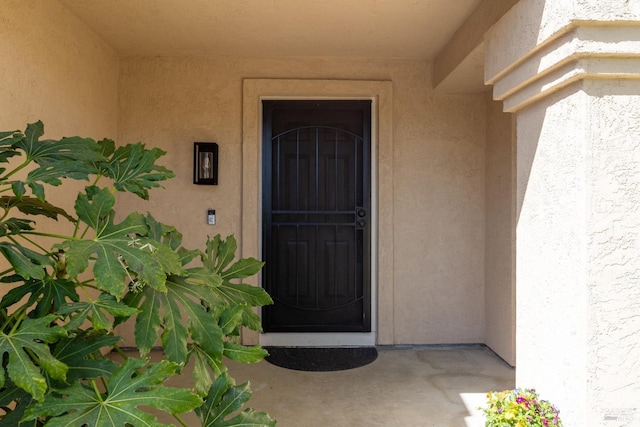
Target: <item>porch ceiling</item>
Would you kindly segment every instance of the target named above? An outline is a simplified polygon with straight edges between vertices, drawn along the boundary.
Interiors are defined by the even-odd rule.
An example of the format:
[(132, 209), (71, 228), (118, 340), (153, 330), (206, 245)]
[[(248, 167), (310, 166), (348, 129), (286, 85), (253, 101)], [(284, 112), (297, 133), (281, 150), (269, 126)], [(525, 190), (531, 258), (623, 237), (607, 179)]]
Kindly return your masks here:
[(316, 56), (433, 59), (482, 0), (222, 0), (59, 0), (63, 5), (100, 36), (122, 56), (226, 55), (263, 57), (280, 56)]

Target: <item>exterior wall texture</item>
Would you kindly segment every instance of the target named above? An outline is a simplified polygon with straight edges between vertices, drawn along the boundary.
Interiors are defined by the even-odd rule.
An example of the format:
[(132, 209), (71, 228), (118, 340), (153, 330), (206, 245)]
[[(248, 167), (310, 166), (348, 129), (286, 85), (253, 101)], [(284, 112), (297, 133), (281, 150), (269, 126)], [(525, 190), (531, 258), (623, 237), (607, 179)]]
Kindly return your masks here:
[(637, 80), (622, 83), (590, 81), (585, 82), (584, 91), (590, 96), (587, 115), (591, 130), (587, 146), (586, 182), (589, 190), (586, 196), (587, 212), (587, 286), (588, 310), (587, 345), (587, 372), (592, 385), (589, 391), (589, 414), (592, 419), (607, 417), (625, 417), (629, 424), (640, 423), (640, 368), (637, 363), (640, 350), (640, 237), (640, 84)]
[[(378, 303), (392, 308), (393, 321), (383, 340), (388, 344), (485, 343), (485, 273), (485, 136), (487, 132), (486, 101), (482, 94), (447, 95), (434, 93), (431, 87), (431, 65), (423, 61), (337, 58), (275, 59), (219, 57), (153, 58), (123, 59), (55, 1), (47, 2), (6, 0), (0, 13), (0, 53), (4, 57), (0, 67), (0, 130), (23, 128), (28, 121), (43, 120), (48, 139), (74, 134), (96, 138), (111, 137), (122, 143), (141, 141), (169, 151), (162, 162), (177, 173), (177, 178), (166, 184), (166, 191), (154, 191), (148, 204), (127, 196), (120, 197), (118, 211), (150, 210), (159, 220), (176, 225), (185, 232), (185, 246), (202, 247), (206, 234), (239, 235), (242, 230), (242, 81), (246, 78), (308, 79), (390, 81), (393, 87), (392, 123), (393, 153), (387, 153), (394, 178), (387, 206), (377, 206), (380, 216), (392, 212), (393, 241), (381, 240), (376, 244), (391, 248), (390, 271), (378, 273), (387, 292)], [(220, 186), (202, 187), (191, 184), (193, 141), (217, 141), (220, 145)], [(73, 191), (47, 193), (70, 209), (76, 195)], [(207, 208), (217, 209), (218, 223), (213, 229), (204, 223)], [(509, 360), (509, 343), (502, 345), (496, 333), (496, 350)], [(383, 185), (390, 171), (381, 170), (378, 180)], [(503, 322), (489, 315), (487, 322)]]
[[(104, 43), (55, 1), (19, 0), (5, 0), (0, 9), (0, 110), (0, 130), (5, 131), (17, 129), (24, 131), (26, 124), (42, 120), (45, 127), (45, 138), (56, 138), (77, 135), (99, 139), (106, 137), (115, 138), (117, 133), (118, 59), (113, 50)], [(76, 194), (67, 187), (63, 190), (55, 188), (47, 189), (47, 195), (55, 199), (59, 205), (72, 210)], [(45, 226), (60, 229), (62, 222), (49, 221)], [(46, 219), (38, 219), (39, 223), (44, 223)], [(79, 183), (78, 190), (85, 184)]]
[(587, 425), (583, 414), (571, 407), (575, 404), (566, 395), (583, 400), (586, 394), (586, 339), (585, 333), (587, 293), (584, 284), (584, 272), (586, 268), (584, 253), (585, 225), (584, 201), (585, 187), (581, 179), (585, 140), (582, 124), (574, 119), (581, 117), (579, 109), (581, 94), (576, 92), (573, 101), (554, 96), (550, 104), (536, 104), (518, 113), (518, 191), (519, 211), (517, 231), (517, 305), (518, 311), (517, 334), (518, 338), (516, 384), (525, 387), (535, 387), (546, 398), (558, 405), (570, 425)]
[(485, 304), (486, 310), (485, 343), (511, 365), (515, 366), (515, 299), (516, 295), (515, 282), (515, 151), (514, 119), (513, 115), (502, 112), (502, 103), (487, 99), (487, 133), (485, 163), (486, 178), (485, 183), (486, 205), (485, 224)]
[[(520, 1), (490, 32), (487, 43), (486, 80), (494, 86), (494, 97), (504, 101), (506, 111), (516, 112), (517, 128), (517, 361), (516, 386), (534, 387), (560, 407), (565, 426), (637, 425), (640, 416), (637, 405), (640, 397), (640, 368), (636, 360), (640, 343), (640, 295), (638, 288), (640, 253), (638, 234), (640, 227), (640, 137), (639, 128), (640, 90), (637, 53), (640, 49), (640, 9), (637, 2), (579, 0), (562, 2)], [(506, 37), (522, 30), (522, 38)]]
[(74, 134), (97, 138), (116, 137), (117, 128), (118, 59), (113, 50), (109, 47), (55, 1), (19, 0), (3, 0), (0, 16), (0, 94), (0, 130), (23, 129), (27, 122), (42, 120), (45, 125), (46, 137), (57, 138)]
[[(393, 82), (393, 182), (394, 242), (379, 241), (379, 245), (394, 245), (394, 274), (393, 293), (394, 319), (393, 344), (471, 343), (484, 342), (484, 168), (485, 100), (482, 95), (435, 95), (431, 89), (430, 64), (417, 61), (313, 58), (309, 59), (247, 59), (225, 57), (211, 58), (143, 58), (122, 60), (120, 76), (119, 137), (121, 141), (141, 140), (169, 151), (163, 163), (176, 172), (177, 178), (166, 184), (166, 191), (153, 192), (149, 203), (141, 207), (137, 200), (121, 197), (120, 204), (125, 208), (149, 209), (161, 221), (177, 225), (185, 234), (185, 245), (193, 247), (202, 246), (206, 234), (240, 234), (242, 214), (242, 78), (274, 78), (360, 80), (387, 80)], [(219, 186), (213, 187), (191, 185), (193, 141), (214, 141), (220, 144)], [(206, 226), (205, 215), (207, 208), (216, 209), (218, 224), (214, 227)]]

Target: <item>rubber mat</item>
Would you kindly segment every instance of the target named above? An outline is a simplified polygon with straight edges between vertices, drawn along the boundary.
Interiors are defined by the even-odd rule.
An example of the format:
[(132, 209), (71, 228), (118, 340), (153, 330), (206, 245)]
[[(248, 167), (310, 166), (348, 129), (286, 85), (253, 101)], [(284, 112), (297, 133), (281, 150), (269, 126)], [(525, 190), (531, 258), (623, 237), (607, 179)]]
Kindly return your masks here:
[(335, 371), (346, 370), (360, 367), (373, 362), (377, 357), (377, 350), (373, 347), (341, 348), (311, 347), (264, 347), (270, 354), (264, 359), (274, 365), (293, 370), (308, 371)]

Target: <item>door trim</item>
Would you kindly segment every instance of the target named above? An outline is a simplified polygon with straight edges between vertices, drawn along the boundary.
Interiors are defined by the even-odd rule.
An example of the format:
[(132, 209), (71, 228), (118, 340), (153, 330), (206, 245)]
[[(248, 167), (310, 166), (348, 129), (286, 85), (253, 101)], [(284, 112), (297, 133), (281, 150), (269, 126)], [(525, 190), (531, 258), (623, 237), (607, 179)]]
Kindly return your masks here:
[[(239, 240), (242, 257), (251, 256), (261, 258), (262, 209), (261, 205), (262, 187), (262, 119), (261, 100), (266, 99), (325, 99), (330, 100), (365, 99), (372, 101), (371, 165), (372, 203), (371, 298), (372, 333), (318, 333), (304, 334), (280, 333), (258, 334), (252, 331), (243, 331), (242, 341), (246, 344), (281, 345), (369, 345), (394, 343), (393, 306), (393, 160), (392, 133), (392, 83), (386, 81), (295, 80), (245, 79), (243, 83), (242, 211), (241, 231)], [(259, 278), (253, 278), (247, 282), (260, 286)], [(384, 181), (378, 178), (384, 175)]]

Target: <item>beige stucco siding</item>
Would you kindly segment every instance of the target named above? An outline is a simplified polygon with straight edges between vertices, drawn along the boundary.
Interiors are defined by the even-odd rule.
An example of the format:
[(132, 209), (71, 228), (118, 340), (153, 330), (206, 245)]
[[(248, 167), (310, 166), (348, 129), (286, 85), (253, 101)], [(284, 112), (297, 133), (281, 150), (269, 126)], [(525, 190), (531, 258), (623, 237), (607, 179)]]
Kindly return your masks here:
[[(59, 4), (53, 1), (19, 0), (5, 0), (0, 11), (0, 117), (0, 131), (24, 130), (27, 123), (42, 120), (45, 126), (45, 138), (59, 138), (64, 136), (79, 135), (100, 139), (104, 137), (116, 138), (117, 132), (118, 59), (113, 50), (105, 44)], [(77, 194), (68, 187), (63, 190), (55, 188), (46, 191), (58, 205), (71, 210)], [(65, 223), (51, 221), (47, 226), (60, 232)], [(76, 188), (81, 189), (86, 183), (80, 183)], [(46, 219), (38, 219), (39, 224), (45, 223)]]
[(515, 116), (502, 112), (502, 102), (496, 102), (487, 98), (487, 133), (485, 163), (486, 214), (485, 225), (486, 229), (485, 252), (485, 304), (486, 310), (485, 343), (511, 365), (515, 365), (515, 268), (515, 156), (516, 152), (515, 141)]
[[(482, 95), (436, 96), (431, 89), (431, 70), (428, 63), (417, 61), (313, 58), (309, 59), (220, 58), (151, 58), (123, 59), (120, 70), (119, 137), (121, 141), (142, 140), (169, 151), (164, 163), (176, 172), (178, 178), (166, 184), (167, 192), (153, 192), (151, 202), (141, 208), (151, 210), (159, 220), (179, 226), (185, 236), (185, 244), (194, 247), (201, 246), (207, 234), (240, 234), (242, 213), (242, 82), (244, 78), (273, 78), (367, 80), (387, 80), (393, 83), (393, 147), (394, 187), (393, 196), (394, 242), (377, 242), (381, 245), (394, 245), (394, 283), (385, 285), (394, 287), (394, 343), (445, 343), (484, 342), (484, 169), (485, 101)], [(192, 145), (193, 141), (214, 141), (220, 144), (219, 186), (196, 186), (192, 184)], [(206, 226), (205, 216), (207, 208), (216, 209), (218, 224)], [(141, 207), (137, 200), (122, 196), (121, 201), (124, 210)]]
[(117, 136), (117, 99), (118, 59), (113, 50), (55, 1), (19, 0), (3, 0), (0, 23), (0, 130), (23, 129), (26, 123), (41, 120), (45, 123), (46, 137), (53, 138), (77, 134), (99, 138)]
[[(638, 108), (640, 104), (638, 66), (640, 8), (636, 2), (581, 0), (558, 2), (533, 0), (517, 3), (487, 35), (486, 66), (488, 82), (494, 85), (494, 98), (502, 100), (506, 111), (514, 112), (517, 119), (517, 346), (516, 386), (533, 387), (561, 408), (563, 423), (573, 426), (599, 426), (611, 421), (631, 425), (637, 425), (640, 375), (637, 362), (639, 293), (638, 288), (640, 249), (638, 242), (639, 214), (639, 146)], [(523, 38), (505, 38), (519, 31), (523, 32)]]
[[(118, 211), (124, 213), (133, 209), (152, 212), (159, 220), (178, 226), (184, 233), (186, 247), (202, 247), (206, 234), (243, 235), (243, 183), (243, 80), (256, 78), (386, 82), (392, 86), (390, 130), (392, 142), (376, 153), (385, 157), (375, 184), (385, 195), (378, 201), (378, 214), (393, 216), (392, 220), (378, 218), (377, 245), (382, 247), (376, 286), (383, 301), (377, 302), (393, 320), (386, 319), (381, 340), (386, 344), (416, 344), (486, 342), (485, 310), (485, 169), (486, 102), (482, 94), (449, 95), (432, 92), (430, 63), (412, 60), (314, 58), (282, 59), (215, 57), (153, 58), (118, 58), (115, 52), (57, 2), (7, 1), (2, 11), (0, 31), (0, 94), (0, 130), (23, 128), (26, 123), (40, 119), (45, 123), (47, 137), (55, 138), (75, 134), (97, 138), (114, 137), (121, 143), (141, 141), (169, 152), (161, 162), (176, 172), (177, 178), (166, 184), (166, 191), (154, 191), (148, 204), (129, 196), (120, 196)], [(191, 183), (193, 141), (214, 141), (220, 144), (219, 186), (196, 186)], [(52, 197), (70, 210), (75, 191), (49, 191)], [(208, 208), (216, 209), (218, 222), (215, 227), (207, 226), (204, 217)], [(381, 224), (386, 220), (392, 229), (382, 232)]]

